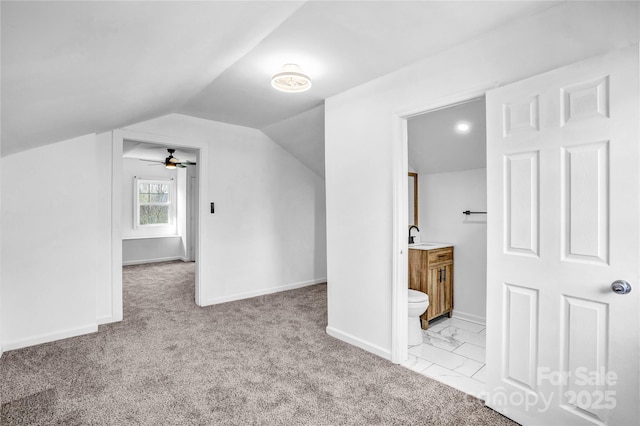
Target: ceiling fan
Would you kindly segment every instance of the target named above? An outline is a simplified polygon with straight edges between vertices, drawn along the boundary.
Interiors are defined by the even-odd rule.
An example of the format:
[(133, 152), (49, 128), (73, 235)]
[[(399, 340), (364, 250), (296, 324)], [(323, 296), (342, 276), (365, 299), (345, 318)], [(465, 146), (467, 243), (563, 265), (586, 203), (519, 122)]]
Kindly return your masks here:
[(141, 159), (141, 161), (146, 161), (155, 163), (163, 165), (168, 169), (185, 168), (190, 165), (196, 165), (196, 162), (186, 161), (181, 161), (173, 156), (175, 149), (170, 148), (166, 150), (169, 152), (169, 156), (163, 161), (151, 160), (145, 160)]

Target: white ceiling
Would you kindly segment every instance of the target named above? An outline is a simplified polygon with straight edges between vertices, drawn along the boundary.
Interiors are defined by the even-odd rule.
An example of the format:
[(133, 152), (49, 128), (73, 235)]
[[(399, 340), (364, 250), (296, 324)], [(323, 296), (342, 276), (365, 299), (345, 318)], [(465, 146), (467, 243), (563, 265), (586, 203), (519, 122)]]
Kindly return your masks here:
[(261, 40), (274, 30), (300, 6), (302, 2), (271, 2), (85, 1), (12, 2), (1, 1), (2, 154), (5, 155), (89, 133), (106, 131), (173, 112), (208, 85), (226, 69), (258, 45)]
[[(486, 164), (486, 132), (485, 99), (481, 98), (476, 100), (427, 113), (408, 120), (408, 150), (409, 166), (419, 173), (430, 174), (485, 168)], [(471, 125), (470, 131), (465, 134), (458, 133), (455, 128), (458, 122), (465, 122)]]
[[(283, 1), (230, 2), (214, 1), (186, 2), (145, 1), (141, 2), (2, 2), (2, 61), (1, 68), (2, 100), (2, 155), (6, 155), (88, 133), (105, 131), (174, 112), (261, 129), (318, 174), (323, 174), (323, 128), (321, 107), (326, 98), (508, 23), (552, 6), (559, 2), (523, 1), (397, 1), (293, 2)], [(314, 81), (310, 91), (290, 95), (271, 89), (269, 77), (285, 62), (298, 62)]]
[[(352, 2), (310, 1), (305, 4), (253, 49), (225, 71), (200, 93), (189, 100), (179, 111), (185, 114), (257, 128), (263, 127), (291, 117), (321, 104), (326, 98), (393, 71), (506, 23), (515, 18), (550, 6), (545, 2), (509, 1), (488, 2), (480, 1), (404, 1)], [(270, 77), (286, 62), (298, 63), (312, 78), (313, 86), (308, 92), (294, 94), (281, 93), (271, 88)]]

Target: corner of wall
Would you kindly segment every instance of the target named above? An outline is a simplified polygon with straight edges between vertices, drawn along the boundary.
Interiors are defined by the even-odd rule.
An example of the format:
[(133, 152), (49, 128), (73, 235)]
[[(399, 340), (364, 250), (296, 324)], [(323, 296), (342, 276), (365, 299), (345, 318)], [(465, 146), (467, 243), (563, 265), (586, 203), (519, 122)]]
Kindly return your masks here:
[(241, 292), (226, 296), (211, 298), (203, 302), (200, 306), (208, 306), (256, 297), (291, 290), (305, 287), (319, 284), (327, 282), (326, 276), (322, 278), (317, 278), (310, 280), (299, 282), (276, 286), (264, 289), (262, 289), (246, 292)]
[(486, 316), (480, 316), (475, 314), (464, 312), (454, 309), (452, 313), (452, 317), (479, 324), (486, 326)]
[(388, 350), (379, 346), (365, 341), (355, 336), (345, 332), (339, 330), (331, 326), (327, 326), (326, 329), (327, 334), (333, 337), (372, 353), (390, 361), (391, 361), (391, 352)]
[(70, 329), (58, 330), (54, 332), (21, 338), (5, 343), (4, 347), (8, 350), (13, 350), (37, 345), (52, 342), (59, 340), (80, 336), (87, 334), (98, 332), (98, 323), (88, 323), (90, 324), (81, 325)]

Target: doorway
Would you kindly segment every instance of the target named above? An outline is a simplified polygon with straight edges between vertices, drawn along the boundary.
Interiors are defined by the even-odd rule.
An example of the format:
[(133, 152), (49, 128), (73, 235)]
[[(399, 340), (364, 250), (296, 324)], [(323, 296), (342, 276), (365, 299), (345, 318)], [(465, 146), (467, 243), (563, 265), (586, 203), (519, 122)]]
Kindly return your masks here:
[(409, 253), (407, 233), (409, 225), (408, 216), (408, 181), (407, 177), (409, 172), (408, 153), (408, 122), (412, 118), (450, 106), (460, 104), (484, 97), (487, 92), (492, 89), (492, 85), (485, 85), (449, 95), (422, 106), (393, 116), (394, 139), (393, 150), (394, 179), (393, 183), (394, 193), (393, 214), (394, 218), (393, 227), (393, 250), (395, 254), (392, 258), (393, 281), (392, 288), (392, 337), (391, 360), (396, 363), (406, 365), (408, 360), (408, 335), (407, 331), (408, 297), (408, 257)]
[(186, 262), (195, 260), (196, 248), (192, 240), (197, 234), (197, 221), (194, 212), (197, 213), (198, 157), (199, 153), (197, 149), (182, 147), (177, 148), (163, 144), (125, 140), (123, 146), (122, 228), (123, 266), (179, 260)]
[(429, 309), (421, 316), (422, 338), (419, 344), (409, 345), (408, 367), (424, 375), (443, 382), (475, 396), (480, 396), (484, 391), (485, 351), (486, 257), (487, 224), (486, 217), (486, 117), (484, 96), (435, 109), (413, 116), (407, 120), (408, 165), (409, 175), (417, 179), (413, 193), (409, 190), (409, 212), (419, 226), (412, 229), (414, 244), (409, 244), (409, 288), (429, 294)]
[[(117, 322), (123, 320), (123, 295), (122, 286), (123, 250), (122, 244), (123, 228), (123, 189), (125, 184), (123, 177), (123, 158), (125, 142), (150, 144), (162, 147), (172, 147), (176, 149), (191, 150), (196, 156), (195, 174), (196, 180), (192, 180), (190, 175), (185, 187), (183, 196), (194, 193), (198, 196), (188, 204), (192, 207), (189, 215), (193, 221), (183, 232), (191, 235), (192, 244), (187, 244), (185, 248), (185, 259), (195, 261), (195, 302), (198, 306), (202, 306), (202, 291), (201, 281), (203, 264), (200, 260), (205, 255), (202, 242), (196, 235), (204, 231), (202, 218), (203, 212), (201, 201), (208, 189), (207, 182), (207, 158), (208, 148), (205, 143), (197, 141), (184, 141), (179, 138), (139, 132), (128, 130), (115, 130), (111, 135), (112, 159), (112, 196), (111, 203), (112, 215), (111, 238), (112, 263), (110, 288), (104, 290), (105, 297), (110, 299), (108, 310), (110, 315), (105, 315), (101, 323)], [(197, 183), (197, 187), (191, 187)]]

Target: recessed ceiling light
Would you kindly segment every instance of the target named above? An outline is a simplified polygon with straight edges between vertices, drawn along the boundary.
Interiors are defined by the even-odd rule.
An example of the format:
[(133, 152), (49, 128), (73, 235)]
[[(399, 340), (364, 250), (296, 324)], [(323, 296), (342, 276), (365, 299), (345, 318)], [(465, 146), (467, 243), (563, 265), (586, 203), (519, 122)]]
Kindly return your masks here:
[(309, 77), (301, 71), (300, 67), (296, 64), (285, 64), (280, 72), (277, 73), (272, 76), (271, 84), (275, 89), (286, 92), (302, 92), (308, 90), (311, 86), (311, 81)]
[(469, 132), (471, 128), (471, 126), (469, 123), (465, 122), (458, 122), (455, 128), (456, 132), (460, 133), (465, 134)]

